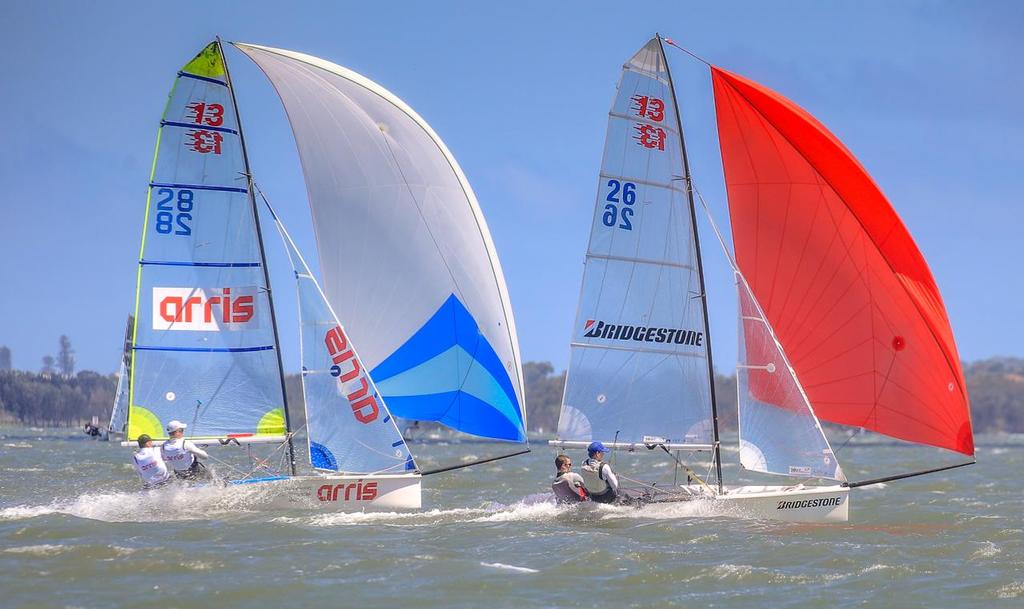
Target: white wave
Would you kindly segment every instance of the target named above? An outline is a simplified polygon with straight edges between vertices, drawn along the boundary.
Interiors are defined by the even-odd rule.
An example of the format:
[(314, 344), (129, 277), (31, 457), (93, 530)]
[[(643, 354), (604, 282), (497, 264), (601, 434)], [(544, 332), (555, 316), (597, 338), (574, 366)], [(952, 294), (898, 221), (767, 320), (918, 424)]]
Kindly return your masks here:
[(26, 519), (52, 514), (64, 514), (76, 517), (107, 522), (160, 522), (233, 517), (260, 509), (261, 505), (274, 497), (273, 491), (248, 485), (221, 487), (217, 486), (191, 487), (173, 485), (153, 490), (98, 492), (88, 492), (71, 498), (56, 500), (48, 504), (35, 506), (27, 505), (9, 507), (0, 510), (0, 521)]
[(503, 563), (489, 563), (481, 562), (480, 565), (486, 567), (511, 571), (519, 573), (529, 573), (527, 574), (539, 573), (539, 570), (526, 567), (505, 564)]
[(482, 523), (531, 521), (549, 521), (568, 510), (558, 507), (553, 501), (549, 503), (535, 503), (531, 504), (521, 503), (506, 507), (500, 508), (493, 512), (473, 519), (471, 522)]
[(69, 546), (46, 544), (23, 546), (6, 548), (2, 551), (6, 553), (23, 554), (38, 556), (51, 556), (63, 553), (71, 549)]
[(483, 508), (456, 508), (452, 509), (436, 509), (420, 512), (341, 512), (302, 517), (278, 517), (273, 521), (305, 524), (324, 527), (374, 524), (382, 525), (419, 526), (434, 526), (438, 524), (456, 522), (465, 522), (485, 512)]
[(33, 448), (33, 445), (27, 442), (14, 442), (12, 443), (5, 443), (4, 446), (8, 448)]
[(1015, 598), (1024, 595), (1024, 582), (1013, 582), (1000, 587), (996, 592), (997, 596), (1000, 598)]
[(1001, 549), (992, 541), (985, 541), (981, 543), (981, 547), (971, 554), (968, 560), (974, 560), (991, 558), (1001, 553)]
[(0, 509), (0, 521), (28, 519), (58, 512), (58, 508), (48, 505), (46, 506), (17, 506)]

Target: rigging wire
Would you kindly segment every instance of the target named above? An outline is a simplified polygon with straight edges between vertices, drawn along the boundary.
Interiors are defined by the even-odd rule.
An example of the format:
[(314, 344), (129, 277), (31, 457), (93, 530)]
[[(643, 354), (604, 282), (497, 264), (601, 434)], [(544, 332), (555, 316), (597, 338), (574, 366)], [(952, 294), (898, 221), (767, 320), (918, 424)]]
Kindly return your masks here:
[(659, 38), (669, 45), (685, 53), (695, 59), (703, 63), (709, 67), (712, 67), (712, 64), (695, 53), (675, 43), (675, 41), (670, 38), (662, 37), (659, 34)]

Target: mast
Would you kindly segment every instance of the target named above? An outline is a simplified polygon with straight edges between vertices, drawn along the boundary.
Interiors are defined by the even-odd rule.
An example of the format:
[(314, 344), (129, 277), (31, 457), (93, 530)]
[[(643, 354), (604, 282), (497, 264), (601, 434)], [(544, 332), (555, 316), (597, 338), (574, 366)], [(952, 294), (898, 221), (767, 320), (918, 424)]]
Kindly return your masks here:
[(266, 289), (275, 344), (275, 349), (278, 366), (287, 440), (290, 469), (292, 476), (296, 475), (296, 465), (285, 382), (278, 329), (276, 321), (276, 317), (260, 222), (260, 216), (253, 190), (253, 180), (243, 133), (240, 116), (223, 45), (218, 35), (216, 39), (224, 67), (225, 77), (236, 119), (247, 183), (247, 195), (249, 199), (254, 221)]
[(686, 192), (690, 210), (692, 228), (700, 290), (700, 297), (703, 310), (711, 401), (713, 428), (714, 457), (719, 493), (723, 491), (721, 460), (721, 446), (720, 442), (712, 349), (706, 292), (694, 198), (682, 124), (679, 108), (671, 73), (664, 47), (664, 41), (658, 32), (659, 48), (664, 61), (676, 117), (676, 123), (679, 129), (679, 139), (684, 171)]

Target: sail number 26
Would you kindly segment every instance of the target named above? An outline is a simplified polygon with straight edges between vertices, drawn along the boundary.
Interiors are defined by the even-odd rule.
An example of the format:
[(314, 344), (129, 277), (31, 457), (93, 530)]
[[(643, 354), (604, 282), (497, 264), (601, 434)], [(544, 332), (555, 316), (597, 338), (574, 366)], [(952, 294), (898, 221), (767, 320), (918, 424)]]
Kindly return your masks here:
[(156, 193), (160, 198), (157, 203), (157, 208), (155, 228), (158, 233), (187, 236), (191, 235), (192, 212), (194, 204), (194, 191), (185, 189), (160, 188)]
[(626, 230), (632, 230), (631, 220), (635, 210), (633, 206), (636, 200), (636, 185), (631, 182), (621, 182), (615, 179), (609, 179), (607, 183), (609, 190), (606, 197), (606, 204), (602, 219), (604, 226), (615, 227)]

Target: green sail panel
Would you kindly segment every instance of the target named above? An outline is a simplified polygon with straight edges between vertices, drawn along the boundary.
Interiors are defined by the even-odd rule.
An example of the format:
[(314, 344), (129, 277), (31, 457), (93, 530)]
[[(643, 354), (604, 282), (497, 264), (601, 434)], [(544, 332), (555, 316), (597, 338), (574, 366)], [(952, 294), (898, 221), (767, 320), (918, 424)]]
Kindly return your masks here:
[(219, 42), (209, 44), (178, 73), (160, 124), (147, 201), (139, 265), (129, 393), (128, 440), (146, 432), (155, 439), (166, 438), (165, 425), (174, 418), (188, 424), (187, 436), (194, 438), (285, 434), (279, 362), (257, 228), (238, 121)]

